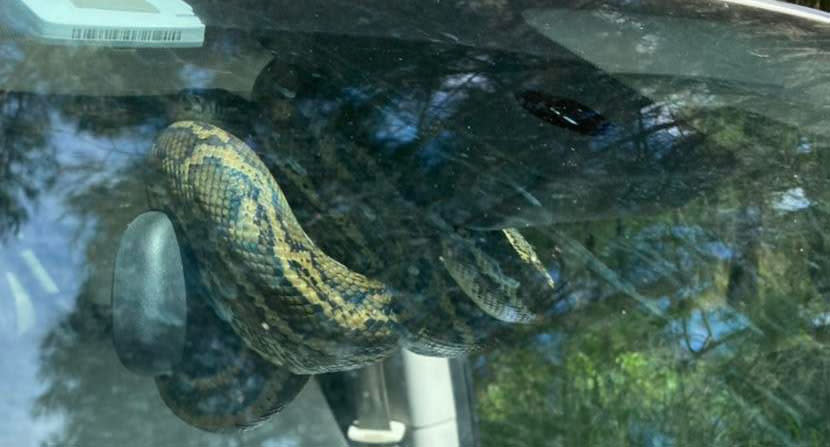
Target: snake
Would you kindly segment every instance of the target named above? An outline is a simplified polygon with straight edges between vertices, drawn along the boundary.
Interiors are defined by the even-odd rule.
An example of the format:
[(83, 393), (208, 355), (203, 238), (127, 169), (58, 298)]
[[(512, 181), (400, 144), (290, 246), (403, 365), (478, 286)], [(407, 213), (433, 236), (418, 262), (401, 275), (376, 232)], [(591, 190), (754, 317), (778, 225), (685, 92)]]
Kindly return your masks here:
[[(394, 209), (382, 219), (389, 232), (366, 231), (359, 226), (378, 219), (365, 209), (342, 211), (339, 217), (314, 221), (313, 214), (336, 201), (326, 195), (326, 187), (317, 188), (287, 147), (269, 168), (250, 146), (218, 125), (200, 121), (176, 121), (158, 135), (147, 157), (149, 207), (169, 215), (193, 272), (197, 311), (189, 310), (186, 358), (172, 373), (155, 377), (163, 402), (186, 423), (208, 431), (225, 432), (254, 427), (295, 399), (310, 375), (354, 369), (385, 359), (402, 347), (427, 356), (456, 357), (483, 349), (506, 324), (535, 322), (552, 298), (555, 284), (529, 242), (515, 228), (480, 233), (455, 229), (419, 209), (400, 195), (388, 176), (377, 174), (370, 180), (352, 173), (381, 171), (361, 149), (323, 139), (319, 146), (325, 173), (365, 189), (363, 203)], [(304, 229), (294, 212), (297, 208), (325, 250)], [(282, 186), (303, 200), (292, 208)], [(328, 250), (349, 261), (349, 266), (329, 255)]]
[[(473, 350), (480, 346), (474, 325), (482, 310), (489, 316), (512, 322), (533, 321), (533, 310), (523, 302), (519, 283), (507, 277), (484, 251), (455, 234), (443, 235), (439, 260), (445, 271), (426, 265), (425, 287), (407, 285), (405, 280), (392, 284), (358, 273), (327, 254), (307, 234), (295, 216), (285, 194), (263, 161), (246, 143), (217, 126), (205, 122), (181, 121), (171, 125), (158, 136), (149, 156), (149, 168), (160, 176), (149, 188), (151, 206), (169, 214), (198, 261), (201, 280), (210, 291), (211, 304), (218, 315), (232, 327), (249, 348), (268, 361), (297, 374), (314, 374), (358, 368), (389, 356), (401, 345), (426, 355), (453, 356)], [(504, 242), (515, 250), (519, 259), (550, 288), (554, 285), (529, 243), (516, 230), (503, 231)], [(440, 289), (453, 290), (453, 286), (471, 299), (467, 302)], [(420, 266), (409, 266), (406, 272), (418, 272)], [(429, 325), (438, 320), (440, 331)], [(446, 318), (437, 318), (435, 312), (443, 313)], [(485, 265), (484, 273), (479, 273), (479, 265)]]

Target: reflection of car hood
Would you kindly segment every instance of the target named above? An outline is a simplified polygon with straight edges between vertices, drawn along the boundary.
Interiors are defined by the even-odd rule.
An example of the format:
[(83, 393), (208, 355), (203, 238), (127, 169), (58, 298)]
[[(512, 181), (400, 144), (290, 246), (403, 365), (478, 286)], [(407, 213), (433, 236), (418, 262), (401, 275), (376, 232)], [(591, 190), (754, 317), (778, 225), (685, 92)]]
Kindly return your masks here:
[(595, 8), (575, 9), (566, 7), (527, 10), (522, 13), (529, 24), (554, 42), (570, 50), (654, 100), (662, 101), (676, 94), (670, 89), (655, 93), (648, 82), (643, 82), (643, 76), (662, 76), (666, 79), (701, 79), (742, 85), (741, 91), (729, 92), (700, 90), (684, 99), (702, 107), (732, 106), (820, 134), (830, 133), (827, 110), (830, 103), (830, 14), (783, 3), (761, 0), (734, 0), (751, 6), (722, 3), (648, 1)]

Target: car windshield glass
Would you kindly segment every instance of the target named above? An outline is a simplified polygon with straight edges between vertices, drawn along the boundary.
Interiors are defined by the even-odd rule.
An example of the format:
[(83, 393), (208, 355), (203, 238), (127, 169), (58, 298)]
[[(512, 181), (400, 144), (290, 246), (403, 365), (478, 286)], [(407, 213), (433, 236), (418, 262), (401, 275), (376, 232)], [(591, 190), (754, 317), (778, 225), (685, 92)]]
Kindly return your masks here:
[(195, 0), (0, 0), (0, 374), (0, 445), (41, 446), (475, 446), (543, 446), (830, 445), (830, 394), (825, 359), (830, 321), (830, 185), (830, 16), (826, 0), (796, 4), (765, 0), (553, 0), (367, 1)]

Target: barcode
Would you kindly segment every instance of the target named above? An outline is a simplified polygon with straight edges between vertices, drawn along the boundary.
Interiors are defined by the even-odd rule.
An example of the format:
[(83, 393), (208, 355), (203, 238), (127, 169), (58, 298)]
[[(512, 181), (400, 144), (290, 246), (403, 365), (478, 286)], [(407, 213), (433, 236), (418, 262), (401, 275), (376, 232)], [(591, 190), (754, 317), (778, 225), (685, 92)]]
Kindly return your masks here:
[(170, 30), (141, 30), (119, 29), (83, 28), (73, 28), (72, 33), (72, 40), (112, 41), (133, 42), (173, 42), (182, 40), (182, 32)]

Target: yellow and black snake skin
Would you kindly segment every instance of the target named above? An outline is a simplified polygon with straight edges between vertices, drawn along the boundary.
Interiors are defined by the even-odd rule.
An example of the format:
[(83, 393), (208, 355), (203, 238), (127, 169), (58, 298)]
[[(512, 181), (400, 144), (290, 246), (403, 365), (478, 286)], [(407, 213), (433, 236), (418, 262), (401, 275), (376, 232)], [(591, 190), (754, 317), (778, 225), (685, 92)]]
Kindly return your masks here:
[[(337, 199), (326, 196), (328, 188), (311, 184), (287, 147), (273, 164), (273, 173), (247, 144), (215, 125), (195, 121), (179, 121), (160, 133), (149, 155), (151, 178), (147, 191), (151, 207), (166, 213), (173, 221), (178, 236), (194, 260), (198, 286), (197, 300), (229, 325), (242, 342), (235, 341), (202, 310), (188, 316), (189, 324), (186, 356), (192, 361), (156, 379), (162, 399), (178, 416), (190, 424), (211, 431), (228, 431), (255, 425), (291, 401), (308, 379), (306, 375), (358, 368), (387, 357), (401, 346), (425, 355), (456, 356), (480, 348), (493, 330), (506, 322), (530, 322), (537, 318), (539, 309), (552, 299), (553, 282), (529, 243), (514, 229), (474, 234), (453, 230), (440, 223), (427, 225), (417, 209), (401, 198), (385, 176), (375, 175), (371, 181), (351, 178), (359, 171), (380, 172), (356, 147), (320, 143), (319, 164), (330, 170), (338, 182), (355, 181), (366, 205), (395, 210), (381, 220), (392, 229), (388, 232), (368, 231), (360, 225), (380, 220), (365, 209), (344, 211), (342, 218), (326, 219), (319, 229), (312, 215)], [(326, 252), (312, 240), (297, 219), (275, 175), (306, 203), (299, 204), (306, 223), (326, 245)], [(329, 250), (348, 260), (348, 267), (327, 254)]]
[[(313, 242), (297, 221), (282, 190), (260, 158), (243, 142), (218, 127), (204, 123), (186, 121), (173, 124), (159, 136), (150, 156), (150, 165), (161, 174), (160, 180), (151, 187), (151, 204), (171, 216), (192, 248), (199, 263), (203, 281), (210, 288), (214, 307), (249, 347), (271, 362), (299, 374), (310, 374), (356, 368), (386, 357), (397, 348), (402, 337), (406, 346), (427, 345), (421, 351), (442, 355), (442, 345), (429, 342), (429, 333), (418, 326), (418, 312), (406, 302), (421, 302), (433, 299), (440, 304), (441, 295), (416, 297), (354, 271), (326, 254)], [(496, 287), (474, 285), (477, 277), (470, 268), (450, 268), (465, 291), (493, 315), (515, 315), (522, 306), (510, 292), (517, 284), (502, 284)], [(535, 256), (527, 253), (528, 245), (517, 232), (508, 232), (508, 238), (535, 268), (542, 268)], [(515, 307), (511, 312), (496, 311), (499, 287), (506, 290), (504, 305)], [(450, 322), (454, 331), (469, 332), (474, 330), (456, 315)], [(507, 316), (508, 321), (525, 321), (527, 317)], [(454, 265), (452, 256), (441, 259), (445, 264)], [(473, 349), (476, 341), (471, 334), (468, 341)], [(429, 284), (422, 296), (435, 288)], [(497, 272), (491, 272), (490, 279), (500, 276)], [(444, 305), (446, 313), (456, 313)]]

